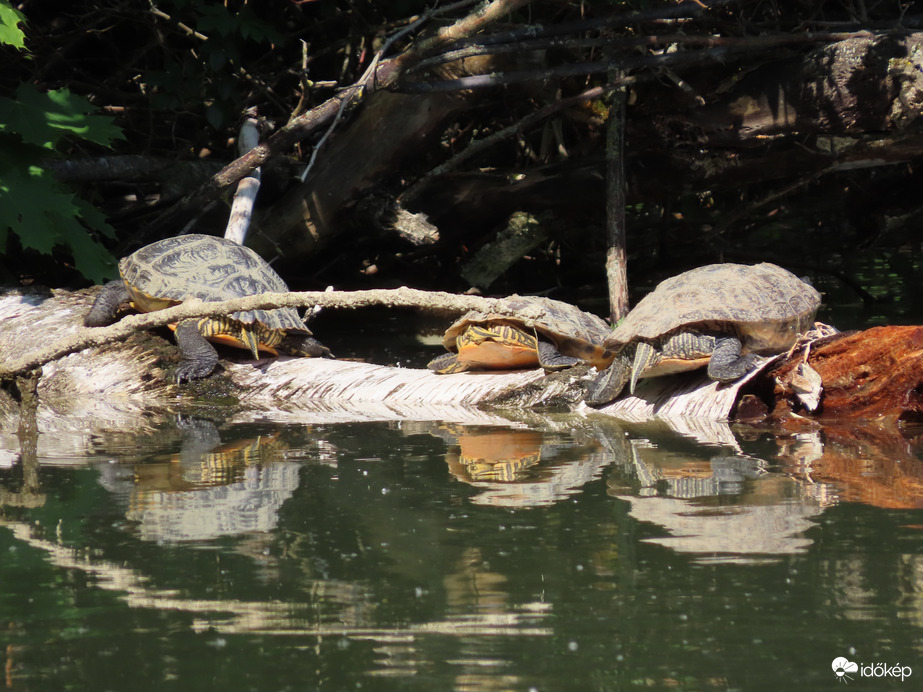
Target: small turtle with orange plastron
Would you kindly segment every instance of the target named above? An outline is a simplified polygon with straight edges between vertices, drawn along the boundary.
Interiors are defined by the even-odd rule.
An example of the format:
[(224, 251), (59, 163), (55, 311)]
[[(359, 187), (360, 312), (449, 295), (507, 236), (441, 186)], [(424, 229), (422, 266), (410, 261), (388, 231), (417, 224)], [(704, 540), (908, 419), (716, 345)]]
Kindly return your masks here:
[(541, 367), (552, 372), (582, 363), (604, 368), (611, 362), (614, 352), (608, 350), (601, 344), (610, 332), (608, 325), (600, 318), (567, 303), (546, 298), (513, 295), (500, 301), (491, 312), (471, 311), (452, 324), (445, 333), (443, 343), (449, 352), (432, 360), (427, 368), (442, 374), (474, 370), (496, 369), (509, 370)]

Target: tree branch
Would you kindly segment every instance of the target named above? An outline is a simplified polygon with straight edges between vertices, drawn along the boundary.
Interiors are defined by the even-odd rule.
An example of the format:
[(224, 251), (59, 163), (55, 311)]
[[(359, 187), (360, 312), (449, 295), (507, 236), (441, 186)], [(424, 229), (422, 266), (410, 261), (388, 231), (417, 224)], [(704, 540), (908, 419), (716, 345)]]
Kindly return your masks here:
[[(186, 220), (218, 196), (223, 189), (234, 184), (271, 158), (284, 152), (336, 117), (338, 113), (354, 107), (375, 90), (392, 87), (402, 71), (429, 54), (483, 29), (489, 24), (531, 2), (531, 0), (493, 0), (479, 10), (438, 31), (434, 36), (419, 43), (394, 58), (380, 62), (368, 71), (356, 82), (322, 104), (296, 117), (262, 143), (223, 168), (207, 182), (185, 196), (179, 202), (144, 229), (143, 234), (149, 238), (164, 229), (181, 227)], [(468, 3), (462, 2), (452, 6), (460, 6)]]
[[(441, 313), (458, 314), (471, 310), (491, 311), (498, 305), (498, 299), (438, 292), (429, 292), (404, 287), (396, 289), (379, 289), (348, 292), (303, 292), (267, 293), (218, 302), (191, 300), (157, 312), (129, 315), (110, 326), (94, 328), (82, 327), (70, 336), (27, 356), (0, 364), (0, 380), (7, 379), (74, 352), (126, 338), (136, 332), (165, 326), (187, 318), (226, 315), (235, 312), (286, 307), (316, 307), (339, 309), (354, 309), (375, 306), (385, 306), (395, 308), (414, 308)], [(522, 314), (526, 317), (530, 316), (527, 308)]]
[[(525, 82), (603, 73), (613, 70), (626, 71), (667, 67), (687, 68), (727, 59), (734, 56), (769, 50), (783, 46), (823, 43), (831, 43), (858, 38), (874, 39), (884, 35), (864, 31), (844, 33), (815, 33), (792, 36), (785, 35), (737, 38), (700, 36), (694, 37), (662, 37), (653, 36), (628, 40), (642, 45), (662, 45), (669, 38), (677, 39), (674, 43), (704, 46), (701, 50), (649, 55), (631, 58), (619, 57), (611, 60), (564, 64), (533, 70), (519, 70), (476, 75), (441, 81), (401, 81), (393, 88), (403, 93), (425, 93), (495, 87)], [(656, 77), (655, 72), (647, 78)]]

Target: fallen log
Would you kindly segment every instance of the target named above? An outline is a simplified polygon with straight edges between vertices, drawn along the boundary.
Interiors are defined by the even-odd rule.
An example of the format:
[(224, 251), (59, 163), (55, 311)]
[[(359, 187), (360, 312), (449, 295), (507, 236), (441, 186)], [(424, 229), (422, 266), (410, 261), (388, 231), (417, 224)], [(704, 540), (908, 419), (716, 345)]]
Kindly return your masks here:
[[(46, 360), (37, 387), (40, 425), (65, 416), (129, 419), (146, 407), (175, 407), (190, 404), (203, 397), (236, 401), (242, 408), (273, 409), (325, 406), (378, 407), (393, 410), (456, 408), (554, 408), (596, 412), (581, 403), (585, 387), (595, 371), (581, 366), (548, 376), (542, 370), (438, 375), (425, 370), (325, 359), (280, 359), (223, 363), (220, 376), (178, 387), (169, 377), (170, 364), (178, 358), (175, 346), (167, 340), (141, 332), (127, 338), (132, 330), (151, 328), (151, 317), (163, 320), (168, 311), (130, 317), (108, 328), (87, 331), (80, 324), (96, 293), (93, 289), (79, 292), (53, 291), (13, 292), (0, 296), (0, 360), (9, 378), (12, 362), (28, 362), (36, 352), (57, 353), (56, 342), (82, 343), (82, 350)], [(832, 419), (875, 420), (885, 424), (909, 426), (923, 419), (923, 327), (880, 327), (852, 334), (838, 334), (766, 362), (742, 380), (727, 386), (711, 382), (698, 373), (641, 381), (636, 397), (625, 397), (597, 411), (631, 421), (655, 418), (713, 421), (738, 420), (803, 425)], [(792, 381), (795, 367), (806, 361), (819, 373), (824, 389), (817, 410), (809, 413), (795, 396)], [(444, 295), (404, 289), (375, 296), (378, 303), (445, 309), (451, 301)], [(0, 393), (0, 416), (9, 421), (18, 416), (15, 395)], [(348, 293), (322, 294), (333, 307), (355, 307)], [(79, 332), (122, 329), (107, 339), (74, 340)], [(276, 294), (266, 298), (278, 303), (286, 296), (293, 301), (301, 294)], [(196, 306), (205, 313), (214, 311), (214, 306)], [(193, 309), (183, 305), (170, 310)]]
[(793, 400), (791, 384), (799, 359), (787, 359), (776, 364), (767, 374), (774, 386), (768, 411), (771, 420), (783, 422), (795, 417), (822, 420), (833, 418), (862, 419), (906, 426), (918, 424), (923, 418), (923, 326), (883, 326), (857, 332), (839, 334), (812, 346), (807, 361), (821, 376), (824, 390), (819, 410), (810, 415)]

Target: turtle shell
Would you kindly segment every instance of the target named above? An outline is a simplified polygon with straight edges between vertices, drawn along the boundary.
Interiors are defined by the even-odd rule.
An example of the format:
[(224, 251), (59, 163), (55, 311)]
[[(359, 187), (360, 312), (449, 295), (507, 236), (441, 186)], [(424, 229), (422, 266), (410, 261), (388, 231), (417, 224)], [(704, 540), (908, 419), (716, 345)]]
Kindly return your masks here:
[[(255, 251), (224, 238), (198, 234), (189, 234), (161, 240), (140, 249), (119, 262), (120, 273), (130, 292), (137, 309), (146, 312), (155, 311), (192, 298), (213, 302), (268, 292), (284, 292), (289, 290), (282, 278)], [(230, 317), (240, 323), (260, 325), (270, 330), (309, 332), (294, 308), (234, 312)]]
[(799, 334), (812, 326), (822, 297), (813, 287), (790, 272), (772, 263), (749, 265), (724, 263), (703, 266), (664, 280), (634, 308), (604, 342), (607, 347), (618, 349), (636, 340), (659, 341), (681, 331), (701, 331), (714, 334), (733, 334), (740, 338), (745, 351), (777, 353), (791, 347)]
[(552, 341), (562, 354), (581, 359), (593, 364), (599, 364), (604, 367), (610, 363), (614, 354), (604, 348), (603, 342), (611, 331), (605, 321), (570, 304), (542, 297), (513, 295), (499, 300), (495, 308), (489, 312), (472, 311), (465, 314), (448, 328), (443, 339), (443, 344), (448, 351), (457, 352), (456, 338), (472, 324), (504, 323), (528, 330), (534, 330)]

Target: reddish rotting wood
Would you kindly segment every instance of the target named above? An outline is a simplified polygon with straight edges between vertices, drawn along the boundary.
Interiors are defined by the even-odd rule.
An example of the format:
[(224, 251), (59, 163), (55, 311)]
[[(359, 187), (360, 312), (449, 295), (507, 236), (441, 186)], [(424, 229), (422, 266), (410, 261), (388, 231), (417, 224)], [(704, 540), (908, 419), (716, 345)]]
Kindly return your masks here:
[(815, 419), (848, 418), (907, 424), (919, 424), (923, 419), (923, 326), (883, 326), (857, 332), (839, 334), (812, 344), (807, 362), (821, 375), (824, 390), (820, 406), (816, 412), (808, 413), (797, 404), (788, 387), (794, 369), (803, 359), (799, 352), (768, 372), (776, 380), (772, 418), (787, 418), (793, 413)]

